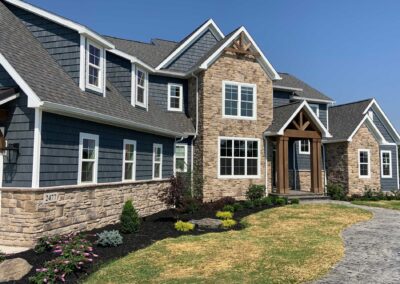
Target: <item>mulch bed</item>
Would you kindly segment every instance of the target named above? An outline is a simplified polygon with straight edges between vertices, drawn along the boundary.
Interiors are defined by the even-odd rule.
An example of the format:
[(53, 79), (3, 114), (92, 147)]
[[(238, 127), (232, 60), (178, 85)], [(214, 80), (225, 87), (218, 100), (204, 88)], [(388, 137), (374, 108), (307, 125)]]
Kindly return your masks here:
[[(123, 244), (117, 247), (99, 247), (94, 244), (94, 252), (100, 256), (91, 265), (87, 265), (85, 271), (80, 271), (76, 274), (68, 275), (66, 279), (66, 283), (76, 283), (95, 271), (104, 263), (123, 257), (133, 252), (147, 247), (160, 240), (167, 238), (175, 238), (184, 235), (200, 235), (212, 232), (223, 232), (227, 229), (201, 230), (197, 228), (191, 232), (185, 233), (175, 230), (174, 223), (178, 220), (187, 221), (191, 219), (215, 218), (215, 214), (218, 209), (208, 206), (203, 206), (200, 210), (192, 214), (181, 214), (172, 209), (166, 210), (147, 217), (143, 218), (139, 232), (132, 234), (122, 234), (123, 238)], [(42, 268), (45, 262), (52, 259), (56, 256), (50, 252), (46, 252), (42, 254), (36, 254), (32, 249), (24, 252), (7, 256), (7, 258), (12, 258), (19, 257), (28, 261), (34, 268), (22, 279), (16, 282), (8, 282), (11, 283), (29, 283), (28, 279), (36, 273), (36, 268)], [(261, 206), (263, 207), (250, 208), (235, 212), (234, 217), (235, 221), (240, 221), (242, 218), (252, 214), (276, 206)], [(118, 230), (119, 226), (116, 224), (86, 232), (87, 239), (94, 243), (97, 239), (96, 234), (106, 230)], [(232, 230), (239, 230), (244, 227), (239, 223)]]

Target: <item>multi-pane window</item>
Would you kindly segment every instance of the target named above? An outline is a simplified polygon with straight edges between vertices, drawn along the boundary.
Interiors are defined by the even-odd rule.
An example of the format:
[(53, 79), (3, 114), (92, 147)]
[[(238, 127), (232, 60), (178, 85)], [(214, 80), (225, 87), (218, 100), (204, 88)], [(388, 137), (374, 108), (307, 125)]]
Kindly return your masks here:
[(85, 133), (80, 133), (79, 156), (79, 164), (78, 183), (97, 183), (98, 154), (98, 135), (94, 135)]
[(148, 76), (146, 72), (138, 68), (136, 68), (136, 105), (142, 106), (143, 107), (147, 107), (147, 92), (148, 94), (147, 87), (147, 78)]
[(162, 165), (163, 153), (162, 155), (163, 149), (161, 144), (153, 144), (153, 179), (161, 179), (162, 177)]
[(182, 85), (176, 84), (168, 84), (168, 110), (175, 111), (182, 111), (183, 105), (183, 89)]
[(135, 180), (136, 160), (136, 141), (124, 139), (123, 160), (123, 180)]
[(381, 154), (381, 169), (382, 177), (385, 178), (392, 178), (392, 155), (391, 151), (382, 151)]
[(229, 82), (223, 82), (223, 98), (224, 104), (223, 111), (224, 116), (229, 117), (246, 118), (250, 118), (254, 119), (256, 116), (256, 89), (255, 85), (239, 83)]
[(181, 144), (176, 144), (175, 149), (175, 168), (176, 172), (186, 172), (187, 170), (187, 145)]
[(87, 88), (97, 91), (102, 92), (103, 88), (102, 83), (103, 85), (103, 50), (100, 48), (89, 42), (88, 42), (87, 46), (86, 75), (86, 84)]
[(370, 176), (370, 151), (368, 150), (359, 150), (359, 174), (360, 178), (369, 178)]
[(317, 104), (310, 104), (310, 107), (316, 115), (318, 118), (319, 116), (319, 105)]
[(310, 140), (300, 140), (299, 145), (299, 153), (302, 154), (310, 154)]
[(219, 146), (220, 148), (219, 152), (220, 156), (219, 175), (222, 177), (250, 177), (254, 176), (255, 177), (259, 175), (259, 141), (251, 139), (241, 139), (221, 138)]

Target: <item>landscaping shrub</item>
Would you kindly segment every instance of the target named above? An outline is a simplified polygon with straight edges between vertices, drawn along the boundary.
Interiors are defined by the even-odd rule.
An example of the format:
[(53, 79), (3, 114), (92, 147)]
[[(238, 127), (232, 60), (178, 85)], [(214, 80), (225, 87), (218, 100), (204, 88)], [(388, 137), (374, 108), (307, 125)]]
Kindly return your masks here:
[(50, 244), (53, 254), (58, 255), (55, 259), (46, 262), (42, 268), (36, 269), (36, 274), (28, 279), (30, 282), (39, 284), (46, 283), (65, 282), (65, 277), (70, 274), (80, 270), (83, 270), (88, 263), (92, 263), (94, 258), (98, 257), (93, 251), (92, 245), (89, 241), (85, 239), (85, 236), (77, 234), (69, 234), (60, 237), (56, 243)]
[(275, 204), (278, 205), (286, 205), (287, 203), (287, 198), (282, 197), (278, 197), (277, 199), (276, 197)]
[(263, 204), (261, 199), (257, 199), (253, 201), (253, 205), (256, 207), (261, 207)]
[(232, 205), (234, 208), (234, 212), (241, 211), (243, 210), (243, 205), (239, 203), (235, 203)]
[(224, 197), (222, 198), (217, 200), (206, 204), (207, 207), (211, 210), (218, 210), (222, 209), (225, 205), (233, 205), (236, 201), (234, 198), (230, 197)]
[(225, 219), (227, 220), (222, 220), (222, 227), (226, 229), (230, 228), (236, 225), (238, 223), (235, 220), (231, 219)]
[(218, 211), (216, 214), (216, 216), (217, 218), (226, 220), (227, 219), (232, 219), (234, 214), (232, 212), (226, 211)]
[(328, 184), (327, 187), (327, 192), (330, 197), (334, 200), (345, 200), (346, 198), (347, 192), (341, 184)]
[(4, 253), (0, 251), (0, 263), (4, 261), (6, 258), (5, 259), (5, 254)]
[(265, 197), (265, 191), (266, 189), (264, 185), (253, 185), (255, 184), (251, 185), (250, 186), (247, 192), (246, 191), (246, 196), (248, 200), (252, 200), (253, 201), (259, 199), (261, 199), (264, 195)]
[(235, 212), (235, 207), (232, 205), (225, 205), (222, 210), (222, 211)]
[(243, 207), (249, 209), (250, 209), (254, 208), (254, 204), (253, 201), (249, 200), (247, 200), (243, 202)]
[(200, 209), (201, 205), (201, 201), (189, 196), (187, 196), (183, 198), (181, 206), (178, 210), (179, 211), (183, 213), (188, 213), (192, 214), (196, 212)]
[(261, 204), (265, 206), (272, 206), (273, 204), (273, 198), (269, 196), (267, 197), (265, 197), (261, 199)]
[(195, 226), (194, 224), (187, 222), (179, 221), (175, 223), (175, 228), (177, 231), (186, 232), (194, 230)]
[(137, 231), (138, 231), (140, 224), (140, 219), (138, 214), (133, 205), (131, 200), (128, 200), (124, 205), (122, 213), (120, 218), (121, 226), (121, 231), (124, 233), (133, 233)]
[(110, 231), (104, 231), (100, 233), (97, 234), (98, 239), (97, 241), (97, 245), (104, 247), (116, 247), (122, 244), (123, 244), (123, 238), (119, 232), (118, 230), (114, 230)]
[(191, 196), (187, 189), (185, 185), (185, 181), (183, 176), (182, 175), (178, 175), (176, 176), (172, 176), (170, 179), (170, 184), (160, 195), (160, 200), (164, 203), (170, 206), (172, 206), (179, 209), (183, 207), (184, 198), (187, 196)]
[(300, 200), (296, 198), (292, 199), (291, 200), (291, 204), (299, 204), (300, 202)]
[(40, 254), (41, 254), (47, 251), (50, 251), (54, 244), (58, 243), (59, 239), (60, 241), (60, 236), (56, 235), (57, 236), (53, 236), (49, 237), (47, 236), (39, 238), (33, 250), (34, 250), (35, 253)]

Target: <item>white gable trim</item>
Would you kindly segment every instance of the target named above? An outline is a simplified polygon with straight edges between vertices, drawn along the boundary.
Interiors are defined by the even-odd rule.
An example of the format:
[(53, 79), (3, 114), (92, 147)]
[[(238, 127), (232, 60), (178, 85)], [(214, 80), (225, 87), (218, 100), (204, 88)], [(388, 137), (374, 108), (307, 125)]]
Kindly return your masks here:
[(381, 145), (385, 145), (389, 144), (385, 139), (376, 126), (368, 115), (365, 115), (364, 117), (356, 128), (347, 140), (347, 142), (351, 142), (358, 131), (365, 122), (369, 130), (371, 130), (377, 140)]
[(187, 47), (200, 37), (208, 29), (210, 29), (213, 34), (220, 40), (224, 38), (224, 35), (219, 28), (211, 18), (210, 20), (209, 20), (205, 23), (194, 33), (178, 48), (174, 51), (166, 58), (156, 67), (156, 70), (159, 70), (164, 67), (172, 61), (180, 54), (185, 50), (187, 49)]
[(255, 42), (251, 36), (243, 26), (242, 26), (218, 49), (207, 59), (200, 65), (200, 69), (207, 69), (222, 53), (225, 48), (232, 44), (233, 40), (235, 39), (243, 32), (251, 43), (254, 50), (260, 54), (260, 57), (257, 59), (265, 71), (272, 80), (280, 80), (282, 79), (267, 59), (261, 50)]
[(395, 139), (396, 143), (396, 144), (400, 144), (400, 136), (396, 129), (392, 124), (384, 112), (375, 99), (373, 99), (366, 109), (365, 109), (363, 113), (365, 116), (371, 108), (371, 107), (375, 106), (379, 116), (380, 116), (383, 118), (385, 125), (386, 128), (394, 139)]
[(2, 66), (28, 97), (28, 107), (38, 107), (42, 105), (42, 103), (40, 99), (36, 94), (23, 79), (5, 58), (1, 52), (0, 55), (0, 65)]
[(18, 0), (4, 0), (7, 2), (18, 7), (31, 12), (47, 19), (76, 31), (80, 34), (85, 36), (107, 48), (115, 48), (115, 46), (111, 43), (96, 33), (92, 31), (86, 27), (76, 23), (72, 21), (49, 12), (22, 1)]

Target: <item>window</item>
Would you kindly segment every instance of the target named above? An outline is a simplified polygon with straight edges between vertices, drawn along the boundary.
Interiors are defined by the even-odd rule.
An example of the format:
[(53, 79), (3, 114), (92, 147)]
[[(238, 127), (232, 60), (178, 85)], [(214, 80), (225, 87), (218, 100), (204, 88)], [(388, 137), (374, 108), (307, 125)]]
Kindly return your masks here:
[(162, 151), (163, 153), (163, 148), (161, 144), (153, 144), (153, 179), (161, 179), (162, 177), (162, 162), (163, 156)]
[(381, 154), (381, 169), (382, 177), (385, 178), (392, 178), (392, 155), (391, 151), (382, 151)]
[(147, 108), (148, 85), (148, 73), (138, 68), (136, 68), (135, 84), (136, 88), (135, 93), (136, 94), (135, 99), (135, 104), (142, 107)]
[(374, 119), (374, 114), (373, 110), (369, 110), (368, 113), (369, 118), (372, 120)]
[(105, 51), (101, 48), (88, 41), (87, 45), (86, 68), (86, 86), (87, 88), (97, 92), (103, 93), (103, 81), (104, 57), (103, 55)]
[(299, 145), (299, 154), (310, 154), (310, 140), (300, 140)]
[(259, 173), (259, 140), (242, 138), (238, 139), (234, 138), (220, 138), (219, 147), (219, 177), (258, 177)]
[(231, 82), (223, 81), (223, 116), (228, 117), (234, 118), (249, 119), (256, 119), (256, 86), (252, 84), (248, 84)]
[(319, 105), (317, 104), (310, 104), (310, 107), (314, 113), (315, 113), (318, 118), (319, 116)]
[(183, 144), (176, 144), (175, 149), (175, 171), (178, 172), (187, 172), (187, 145)]
[(123, 145), (123, 167), (122, 171), (123, 175), (123, 180), (127, 181), (128, 180), (135, 180), (136, 164), (136, 142), (137, 141), (124, 139)]
[(370, 150), (359, 150), (359, 177), (362, 178), (369, 178), (370, 176)]
[(98, 154), (99, 136), (91, 134), (84, 133), (80, 133), (79, 156), (79, 165), (78, 182), (79, 184), (84, 183), (97, 183)]
[(182, 111), (183, 107), (183, 89), (182, 85), (176, 84), (168, 84), (168, 110), (173, 111)]

